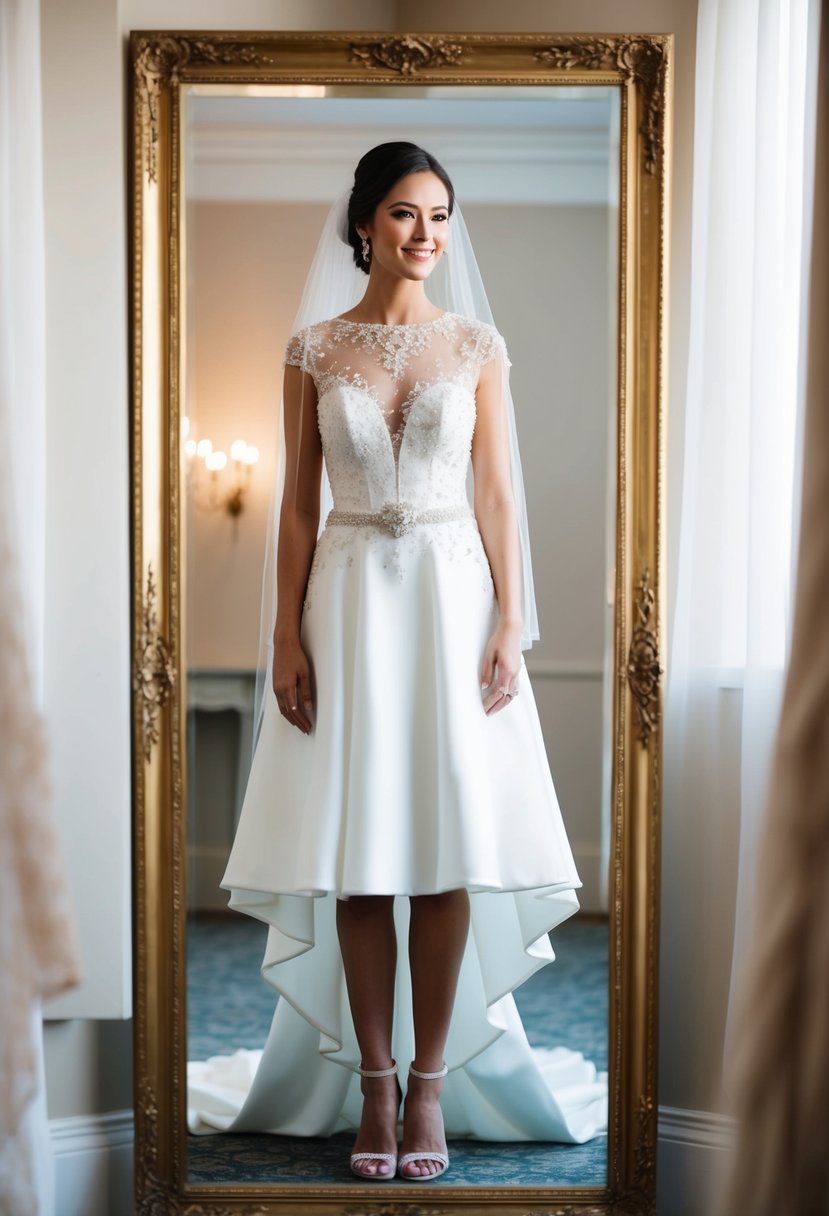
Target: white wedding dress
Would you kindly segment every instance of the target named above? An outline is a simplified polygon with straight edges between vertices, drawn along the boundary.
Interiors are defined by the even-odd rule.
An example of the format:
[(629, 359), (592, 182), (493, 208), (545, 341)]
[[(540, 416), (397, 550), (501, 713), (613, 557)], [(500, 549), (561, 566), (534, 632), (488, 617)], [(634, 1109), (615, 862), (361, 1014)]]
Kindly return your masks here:
[[(479, 371), (494, 358), (509, 366), (503, 340), (493, 326), (446, 312), (431, 322), (398, 327), (333, 320), (303, 329), (290, 343), (285, 361), (307, 369), (316, 384), (318, 424), (335, 507), (316, 545), (304, 605), (301, 640), (313, 666), (316, 698), (312, 732), (306, 736), (282, 718), (270, 686), (239, 825), (222, 885), (231, 892), (230, 905), (270, 925), (262, 975), (281, 995), (264, 1052), (245, 1051), (189, 1065), (189, 1125), (193, 1132), (256, 1131), (315, 1136), (359, 1126), (359, 1061), (335, 927), (335, 899), (361, 894), (420, 895), (463, 887), (470, 891), (471, 923), (446, 1052), (450, 1072), (441, 1098), (448, 1135), (497, 1140), (585, 1141), (606, 1129), (607, 1079), (577, 1052), (530, 1049), (511, 992), (553, 957), (547, 932), (577, 911), (578, 876), (561, 818), (526, 667), (521, 666), (518, 698), (491, 717), (483, 711), (480, 678), (484, 649), (498, 619), (492, 576), (466, 490)], [(403, 1082), (414, 1047), (406, 940), (409, 900), (394, 901), (400, 943), (392, 1050)]]

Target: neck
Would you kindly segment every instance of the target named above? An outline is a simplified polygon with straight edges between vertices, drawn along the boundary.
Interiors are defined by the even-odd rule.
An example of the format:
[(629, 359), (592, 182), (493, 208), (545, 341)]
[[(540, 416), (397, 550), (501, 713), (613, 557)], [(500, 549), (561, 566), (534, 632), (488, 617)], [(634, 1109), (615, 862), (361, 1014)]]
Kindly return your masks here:
[(434, 319), (440, 313), (426, 296), (423, 282), (403, 279), (396, 275), (391, 275), (378, 266), (373, 266), (367, 288), (363, 297), (353, 310), (353, 319), (387, 325), (406, 325)]

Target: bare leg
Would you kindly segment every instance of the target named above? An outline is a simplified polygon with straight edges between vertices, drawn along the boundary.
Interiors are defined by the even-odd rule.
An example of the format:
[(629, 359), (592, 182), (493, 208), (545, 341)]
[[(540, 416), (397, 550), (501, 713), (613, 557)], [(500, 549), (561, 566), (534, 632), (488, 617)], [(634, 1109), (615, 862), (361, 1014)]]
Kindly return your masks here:
[[(412, 897), (409, 943), (415, 1041), (415, 1068), (422, 1072), (437, 1072), (443, 1067), (445, 1046), (454, 1003), (458, 977), (469, 929), (469, 893), (462, 889), (431, 896)], [(443, 1087), (442, 1080), (423, 1081), (410, 1075), (404, 1111), (403, 1153), (426, 1149), (445, 1153), (446, 1147), (442, 1116), (438, 1100)], [(419, 1177), (435, 1173), (439, 1168), (436, 1163), (424, 1159), (410, 1162), (402, 1168), (407, 1176)]]
[[(391, 1042), (397, 947), (393, 915), (393, 896), (360, 896), (337, 901), (337, 927), (353, 1021), (360, 1050), (362, 1067), (369, 1070), (380, 1070), (392, 1065)], [(361, 1078), (364, 1101), (361, 1123), (354, 1147), (354, 1153), (375, 1150), (382, 1153), (396, 1153), (396, 1127), (401, 1095), (397, 1076), (384, 1078)], [(389, 1163), (378, 1159), (361, 1161), (356, 1168), (367, 1176), (385, 1175), (392, 1171)]]

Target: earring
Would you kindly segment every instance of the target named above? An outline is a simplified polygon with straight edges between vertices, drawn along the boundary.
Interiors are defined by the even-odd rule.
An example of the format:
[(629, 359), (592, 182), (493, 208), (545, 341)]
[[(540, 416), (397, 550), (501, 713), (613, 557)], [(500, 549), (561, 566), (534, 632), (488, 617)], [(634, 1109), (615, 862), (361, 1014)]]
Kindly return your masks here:
[(362, 258), (367, 265), (370, 261), (370, 247), (367, 239), (363, 236), (362, 241)]

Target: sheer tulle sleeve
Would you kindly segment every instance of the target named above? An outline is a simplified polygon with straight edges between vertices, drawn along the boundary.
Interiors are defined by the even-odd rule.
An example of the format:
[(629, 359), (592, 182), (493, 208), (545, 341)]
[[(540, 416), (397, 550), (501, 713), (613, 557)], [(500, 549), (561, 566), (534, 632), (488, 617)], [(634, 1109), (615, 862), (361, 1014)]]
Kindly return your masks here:
[(475, 327), (473, 339), (475, 358), (481, 368), (496, 359), (500, 359), (504, 368), (512, 367), (504, 338), (493, 325), (485, 323), (478, 323)]
[(288, 342), (283, 360), (283, 366), (288, 365), (299, 367), (305, 371), (309, 370), (307, 358), (307, 337), (306, 330), (302, 330), (292, 336)]
[(501, 358), (505, 367), (508, 368), (512, 366), (509, 356), (505, 340), (501, 334), (494, 327), (489, 330), (486, 340), (486, 345), (487, 357), (485, 361), (488, 362), (496, 358)]

